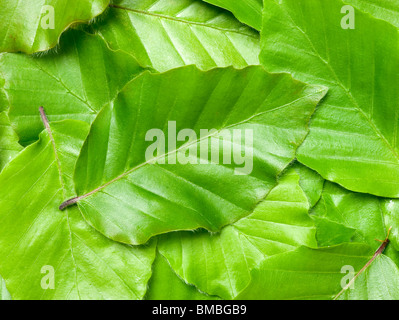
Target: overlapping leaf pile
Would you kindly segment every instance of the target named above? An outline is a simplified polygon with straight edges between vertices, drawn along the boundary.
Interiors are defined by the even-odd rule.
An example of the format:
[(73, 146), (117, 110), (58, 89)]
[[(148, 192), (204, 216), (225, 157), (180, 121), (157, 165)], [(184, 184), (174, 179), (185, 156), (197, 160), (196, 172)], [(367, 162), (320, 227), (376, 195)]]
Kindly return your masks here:
[[(114, 0), (46, 1), (54, 10), (55, 28), (42, 29), (42, 4), (7, 0), (0, 3), (0, 263), (0, 299), (399, 299), (399, 6), (390, 1), (361, 0), (213, 0)], [(238, 156), (235, 146), (245, 143), (222, 135), (237, 129), (253, 131), (253, 144), (244, 148), (253, 154), (253, 170), (246, 174), (234, 174), (243, 167), (204, 160), (213, 158), (212, 146), (223, 140)], [(145, 137), (152, 128), (167, 135), (173, 122), (177, 133), (187, 128), (196, 135), (178, 139), (173, 148), (159, 152), (149, 161), (145, 155), (152, 142)], [(355, 29), (342, 29), (343, 6), (354, 7)], [(43, 285), (44, 266), (55, 270), (54, 286)], [(207, 154), (192, 152), (204, 144), (208, 149)], [(199, 139), (202, 129), (211, 133)], [(52, 51), (32, 55), (56, 46)], [(346, 278), (346, 270), (355, 272)]]

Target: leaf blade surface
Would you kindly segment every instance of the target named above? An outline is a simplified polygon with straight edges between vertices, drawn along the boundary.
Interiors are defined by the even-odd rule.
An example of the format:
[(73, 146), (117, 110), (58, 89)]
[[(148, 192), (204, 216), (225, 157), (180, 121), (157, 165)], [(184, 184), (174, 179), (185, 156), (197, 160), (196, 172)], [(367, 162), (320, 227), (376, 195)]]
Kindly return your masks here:
[[(97, 229), (115, 241), (138, 244), (146, 242), (151, 236), (175, 230), (192, 230), (202, 227), (214, 231), (248, 214), (276, 183), (276, 177), (294, 158), (296, 149), (306, 135), (308, 120), (316, 105), (326, 92), (325, 88), (308, 86), (292, 80), (289, 75), (269, 75), (257, 66), (238, 71), (232, 68), (220, 69), (204, 72), (190, 66), (159, 74), (147, 73), (131, 82), (120, 95), (113, 105), (106, 105), (93, 124), (78, 161), (75, 174), (75, 183), (79, 197), (64, 203), (69, 205), (77, 202), (87, 220)], [(226, 165), (222, 156), (212, 161), (212, 153), (224, 151), (223, 146), (217, 149), (213, 143), (222, 141), (237, 146), (231, 148), (234, 158), (240, 144), (245, 145), (245, 140), (241, 139), (234, 142), (232, 130), (245, 131), (253, 131), (253, 146), (246, 147), (247, 155), (253, 154), (253, 168), (246, 173), (243, 165), (238, 165), (233, 161)], [(192, 139), (184, 138), (171, 148), (157, 149), (157, 154), (147, 159), (146, 154), (152, 143), (144, 139), (153, 128), (162, 131), (156, 143), (167, 137), (187, 128), (193, 130), (196, 137)], [(209, 130), (207, 135), (200, 136), (203, 130)], [(221, 134), (229, 131), (227, 139)], [(261, 89), (262, 94), (253, 95)], [(190, 161), (184, 163), (183, 156)]]
[[(289, 0), (280, 1), (269, 0), (265, 2), (261, 61), (269, 71), (291, 72), (295, 78), (309, 83), (326, 85), (331, 89), (312, 121), (310, 133), (305, 142), (298, 150), (298, 161), (315, 170), (326, 179), (336, 182), (350, 190), (388, 197), (395, 197), (399, 195), (398, 181), (399, 169), (398, 142), (397, 144), (399, 115), (397, 109), (399, 76), (396, 71), (399, 65), (399, 41), (398, 30), (389, 24), (356, 10), (356, 26), (354, 30), (341, 28), (343, 2), (335, 0), (331, 1), (307, 0), (298, 2)], [(311, 17), (324, 17), (317, 20)]]

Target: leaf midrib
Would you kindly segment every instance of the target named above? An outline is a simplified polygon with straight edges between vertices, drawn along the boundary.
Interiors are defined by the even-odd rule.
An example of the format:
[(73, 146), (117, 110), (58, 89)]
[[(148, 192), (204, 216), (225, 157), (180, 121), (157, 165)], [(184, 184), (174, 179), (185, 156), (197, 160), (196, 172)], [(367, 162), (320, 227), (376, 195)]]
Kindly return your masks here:
[(129, 8), (117, 5), (111, 4), (110, 3), (109, 7), (117, 9), (124, 10), (144, 15), (151, 16), (163, 19), (171, 20), (177, 22), (183, 23), (191, 25), (196, 25), (217, 30), (224, 32), (227, 32), (239, 34), (256, 39), (258, 39), (258, 37), (249, 33), (242, 32), (235, 29), (230, 29), (219, 27), (212, 25), (200, 22), (191, 21), (174, 17), (156, 13), (149, 12), (147, 11)]

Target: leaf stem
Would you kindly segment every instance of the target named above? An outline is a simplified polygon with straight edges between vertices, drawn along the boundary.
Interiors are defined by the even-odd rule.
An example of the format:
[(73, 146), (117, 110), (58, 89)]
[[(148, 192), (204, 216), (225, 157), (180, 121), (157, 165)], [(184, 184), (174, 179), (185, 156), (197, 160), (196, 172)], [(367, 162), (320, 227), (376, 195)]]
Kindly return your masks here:
[[(360, 274), (368, 268), (375, 259), (385, 251), (386, 247), (390, 241), (389, 240), (389, 235), (392, 228), (393, 227), (390, 227), (386, 238), (384, 241), (381, 241), (382, 243), (378, 249), (376, 251), (373, 256), (365, 265), (349, 282), (334, 298), (334, 300), (337, 300), (342, 293), (346, 291), (354, 282), (359, 276)], [(376, 240), (379, 241), (381, 240)]]

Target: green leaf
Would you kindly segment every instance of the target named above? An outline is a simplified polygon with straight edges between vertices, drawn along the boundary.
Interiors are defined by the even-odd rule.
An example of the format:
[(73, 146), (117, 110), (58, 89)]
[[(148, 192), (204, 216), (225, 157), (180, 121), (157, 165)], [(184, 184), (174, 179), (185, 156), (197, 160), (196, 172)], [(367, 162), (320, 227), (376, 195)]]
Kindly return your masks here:
[[(240, 1), (232, 0), (202, 0), (228, 10), (232, 12), (240, 21), (252, 27), (257, 30), (261, 30), (262, 24), (262, 11), (263, 7), (262, 0), (244, 0)], [(385, 20), (399, 28), (399, 3), (391, 0), (345, 0), (345, 3), (352, 5), (360, 10), (371, 14), (378, 19)]]
[[(17, 156), (3, 171), (0, 175), (0, 272), (7, 281), (7, 287), (14, 299), (141, 299), (145, 294), (148, 281), (151, 275), (151, 267), (155, 254), (155, 245), (134, 248), (111, 241), (100, 234), (88, 225), (77, 208), (69, 208), (62, 213), (58, 208), (59, 203), (66, 197), (74, 194), (71, 177), (77, 156), (89, 129), (87, 124), (81, 121), (69, 120), (51, 124), (40, 136), (39, 141), (28, 147)], [(54, 274), (54, 286), (50, 283)]]
[(2, 0), (0, 4), (0, 21), (2, 21), (0, 28), (0, 52), (24, 52), (29, 54), (40, 51), (45, 51), (57, 45), (58, 40), (61, 34), (73, 24), (90, 20), (103, 12), (109, 4), (109, 0), (63, 0), (29, 1)]
[(234, 0), (203, 0), (212, 4), (228, 10), (232, 12), (240, 21), (252, 27), (257, 30), (261, 30), (262, 22), (262, 14), (263, 0), (238, 0), (240, 1)]
[(175, 271), (186, 281), (194, 284), (201, 290), (213, 295), (217, 295), (225, 299), (232, 299), (247, 286), (250, 280), (250, 271), (266, 257), (293, 250), (302, 245), (313, 247), (317, 247), (314, 224), (308, 213), (309, 205), (306, 197), (299, 185), (299, 177), (292, 168), (279, 180), (279, 184), (271, 191), (265, 200), (258, 204), (253, 213), (237, 222), (222, 229), (220, 233), (214, 234), (204, 231), (192, 233), (184, 232), (176, 233), (170, 233), (160, 238), (159, 243), (159, 250), (168, 260)]
[(340, 244), (348, 242), (352, 242), (351, 241), (356, 231), (356, 230), (346, 226), (344, 224), (335, 222), (323, 217), (316, 216), (312, 216), (313, 220), (314, 219), (317, 230), (317, 241), (320, 247), (326, 247)]
[(152, 276), (149, 282), (148, 289), (145, 299), (148, 300), (218, 300), (218, 297), (210, 296), (201, 292), (195, 287), (185, 282), (180, 278), (176, 274), (172, 269), (165, 258), (160, 254), (158, 252), (153, 265)]
[(8, 162), (18, 154), (22, 150), (22, 146), (18, 142), (18, 137), (11, 126), (8, 117), (7, 112), (0, 112), (0, 172)]
[(388, 257), (384, 255), (380, 255), (370, 266), (364, 273), (362, 273), (356, 281), (355, 286), (353, 290), (346, 290), (339, 298), (339, 300), (399, 300), (399, 271), (397, 265)]
[[(257, 203), (262, 200), (276, 183), (276, 176), (295, 158), (295, 151), (307, 134), (307, 123), (318, 102), (327, 92), (324, 87), (314, 87), (295, 81), (287, 74), (268, 74), (260, 67), (251, 67), (241, 70), (230, 68), (202, 72), (191, 65), (162, 74), (145, 73), (126, 86), (114, 103), (104, 107), (93, 124), (78, 160), (75, 175), (75, 183), (79, 197), (66, 201), (62, 207), (77, 203), (86, 219), (98, 230), (113, 240), (133, 244), (142, 244), (155, 235), (178, 230), (193, 230), (201, 227), (215, 232), (249, 214)], [(176, 140), (176, 134), (184, 129), (191, 129), (190, 134)], [(236, 159), (245, 156), (240, 165)], [(158, 137), (151, 136), (154, 129)]]
[(0, 301), (3, 300), (11, 300), (11, 297), (6, 287), (6, 285), (4, 280), (0, 275)]
[[(297, 300), (302, 299), (332, 299), (337, 296), (342, 289), (342, 285), (346, 285), (345, 277), (349, 275), (343, 267), (348, 266), (353, 267), (355, 271), (359, 271), (374, 254), (367, 245), (351, 243), (329, 248), (319, 249), (300, 248), (295, 251), (277, 255), (267, 259), (257, 268), (253, 270), (251, 283), (236, 299), (252, 299), (256, 300), (269, 299)], [(389, 258), (380, 254), (367, 269), (354, 281), (354, 289), (348, 289), (338, 297), (341, 299), (399, 299), (399, 293), (398, 268)]]
[[(238, 19), (257, 30), (261, 30), (262, 24), (262, 8), (263, 10), (262, 0), (245, 0), (241, 1), (229, 0), (202, 0), (217, 6), (218, 6), (233, 12)], [(352, 5), (360, 10), (371, 14), (376, 18), (387, 21), (399, 28), (399, 3), (391, 0), (345, 0), (345, 3)]]
[[(369, 299), (399, 299), (398, 283), (399, 285), (398, 254), (386, 239), (389, 227), (393, 227), (388, 238), (397, 246), (397, 211), (396, 200), (384, 199), (366, 194), (354, 193), (330, 182), (325, 182), (321, 198), (311, 212), (317, 226), (317, 239), (320, 246), (338, 245), (338, 246), (313, 249), (302, 247), (294, 251), (276, 255), (266, 259), (252, 271), (250, 284), (238, 295), (237, 299)], [(382, 245), (377, 239), (384, 241)], [(354, 243), (342, 243), (351, 241)], [(352, 275), (348, 274), (351, 270)]]
[(5, 80), (4, 89), (7, 93), (10, 106), (9, 116), (12, 124), (20, 138), (21, 144), (26, 145), (36, 140), (42, 129), (41, 121), (37, 111), (40, 106), (44, 106), (51, 121), (70, 119), (82, 120), (90, 123), (101, 108), (114, 99), (126, 83), (143, 71), (134, 58), (126, 53), (111, 51), (100, 37), (86, 34), (80, 31), (70, 30), (62, 36), (60, 54), (50, 54), (39, 57), (34, 57), (18, 54), (4, 54), (0, 56), (0, 72)]
[(187, 65), (194, 64), (202, 70), (206, 70), (216, 67), (234, 66), (238, 68), (259, 64), (258, 56), (260, 50), (258, 33), (237, 21), (230, 13), (197, 0), (149, 0), (143, 1), (124, 0), (116, 1), (107, 14), (107, 18), (94, 27), (102, 35), (112, 48), (121, 49), (134, 55), (142, 66), (151, 67), (160, 72)]
[(397, 29), (389, 24), (356, 10), (355, 29), (343, 29), (340, 22), (345, 15), (340, 12), (345, 3), (338, 0), (280, 0), (265, 0), (261, 60), (267, 70), (275, 72), (291, 72), (295, 78), (313, 84), (325, 85), (330, 88), (329, 93), (312, 120), (310, 134), (298, 151), (298, 160), (319, 173), (326, 179), (336, 182), (350, 190), (388, 197), (399, 197), (399, 142), (398, 135), (399, 109), (398, 105), (399, 95), (398, 85), (399, 81), (399, 37)]
[(302, 189), (305, 193), (309, 201), (310, 207), (311, 208), (316, 205), (320, 198), (323, 190), (325, 180), (316, 172), (312, 170), (305, 166), (304, 166), (297, 162), (295, 162), (292, 167), (296, 171), (300, 178), (299, 182)]
[[(331, 222), (342, 225), (347, 229), (350, 229), (355, 232), (352, 240), (356, 242), (368, 244), (372, 248), (376, 250), (381, 244), (374, 239), (384, 240), (386, 236), (390, 225), (385, 226), (385, 219), (382, 213), (381, 206), (381, 199), (377, 197), (365, 194), (355, 193), (344, 189), (330, 182), (326, 182), (321, 200), (312, 212), (313, 215), (325, 220), (325, 222)], [(330, 237), (330, 241), (335, 236), (338, 240), (339, 233), (334, 233), (331, 231), (325, 236)], [(340, 242), (328, 243), (328, 245), (335, 244), (339, 244)], [(321, 245), (327, 245), (327, 243), (321, 243)], [(348, 230), (346, 232), (352, 232)], [(396, 228), (394, 231), (397, 232)]]
[(367, 12), (371, 14), (375, 17), (379, 19), (385, 20), (389, 22), (398, 28), (399, 28), (399, 2), (390, 0), (345, 0), (345, 2), (356, 7), (362, 11)]

